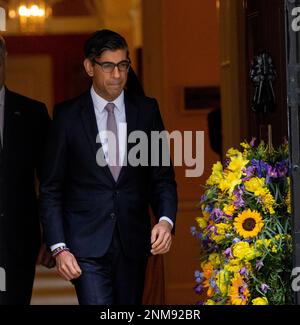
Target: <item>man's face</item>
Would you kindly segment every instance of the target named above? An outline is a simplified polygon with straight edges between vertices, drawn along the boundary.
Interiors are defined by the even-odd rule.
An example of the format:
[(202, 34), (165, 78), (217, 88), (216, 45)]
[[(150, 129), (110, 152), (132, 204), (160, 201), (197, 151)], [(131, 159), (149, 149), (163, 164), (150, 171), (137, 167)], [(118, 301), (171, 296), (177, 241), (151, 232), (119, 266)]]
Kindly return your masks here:
[[(97, 94), (108, 101), (112, 101), (118, 97), (121, 93), (125, 86), (127, 79), (128, 74), (128, 70), (121, 71), (116, 66), (112, 72), (105, 72), (100, 65), (95, 63), (93, 65), (90, 60), (86, 59), (84, 63), (85, 68), (88, 75), (92, 77), (93, 81), (93, 86)], [(104, 51), (101, 56), (95, 59), (99, 63), (109, 62), (117, 64), (123, 61), (128, 60), (127, 55), (127, 51), (124, 49), (119, 49), (114, 51), (108, 50)]]
[(0, 90), (4, 84), (5, 80), (5, 58), (0, 55)]

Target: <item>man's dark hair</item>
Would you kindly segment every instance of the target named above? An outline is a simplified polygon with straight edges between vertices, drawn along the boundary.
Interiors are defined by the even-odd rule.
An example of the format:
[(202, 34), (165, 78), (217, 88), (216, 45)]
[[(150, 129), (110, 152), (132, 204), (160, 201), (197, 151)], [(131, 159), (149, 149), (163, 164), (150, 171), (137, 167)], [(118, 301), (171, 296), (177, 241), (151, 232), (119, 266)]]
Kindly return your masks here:
[(85, 43), (84, 47), (84, 51), (85, 57), (89, 59), (93, 62), (95, 58), (99, 57), (104, 51), (109, 50), (114, 51), (120, 49), (125, 49), (127, 52), (127, 56), (129, 57), (128, 45), (125, 39), (119, 34), (113, 31), (107, 29), (103, 29), (95, 32), (91, 36)]

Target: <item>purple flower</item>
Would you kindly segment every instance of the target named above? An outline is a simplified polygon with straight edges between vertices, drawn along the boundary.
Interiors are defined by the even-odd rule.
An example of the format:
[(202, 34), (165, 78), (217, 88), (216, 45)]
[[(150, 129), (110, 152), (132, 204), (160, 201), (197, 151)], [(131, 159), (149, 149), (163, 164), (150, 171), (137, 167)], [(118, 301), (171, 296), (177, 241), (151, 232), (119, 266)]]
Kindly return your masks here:
[(236, 198), (235, 202), (234, 200), (234, 205), (238, 208), (239, 208), (243, 207), (245, 202), (244, 201), (242, 197), (243, 193), (243, 192), (240, 188), (235, 190), (234, 189), (233, 194)]
[(206, 195), (204, 194), (203, 194), (200, 199), (200, 203), (203, 203), (206, 199)]
[(193, 287), (195, 288), (193, 288), (196, 294), (201, 294), (203, 291), (203, 286), (199, 284), (198, 284)]
[(268, 184), (269, 183), (271, 178), (277, 178), (284, 177), (288, 175), (288, 160), (286, 159), (276, 163), (274, 167), (270, 166), (268, 166), (266, 178), (266, 184)]
[(272, 167), (272, 166), (269, 165), (267, 169), (267, 176), (271, 178), (277, 178), (278, 176), (277, 169)]
[(196, 270), (194, 274), (197, 284), (198, 283), (202, 282), (204, 275), (203, 277), (203, 273), (198, 270)]
[(267, 284), (263, 283), (262, 285), (261, 283), (261, 289), (265, 294), (269, 289), (270, 291), (270, 288)]
[(218, 209), (219, 208), (214, 208), (210, 216), (210, 219), (216, 222), (221, 221), (219, 220), (223, 218), (222, 217), (226, 216), (225, 215), (222, 210)]
[(282, 162), (277, 162), (275, 166), (276, 170), (277, 168), (277, 173), (278, 177), (284, 177), (288, 175), (288, 169), (289, 171), (288, 164), (288, 160), (286, 159), (284, 160), (280, 161)]
[(231, 248), (230, 247), (228, 248), (223, 252), (226, 256), (227, 257), (233, 258), (233, 256)]
[(256, 139), (257, 138), (253, 137), (252, 138), (250, 142), (250, 146), (253, 147), (254, 147)]
[(264, 265), (262, 260), (257, 260), (256, 263), (256, 269), (259, 271)]
[(232, 242), (235, 244), (236, 243), (240, 242), (240, 239), (236, 237), (235, 237)]
[(230, 158), (226, 158), (224, 161), (223, 166), (224, 164), (224, 168), (228, 167), (229, 164), (231, 160)]
[(198, 237), (201, 241), (202, 240), (204, 235), (203, 234), (202, 232), (198, 232)]
[(206, 205), (205, 208), (205, 212), (210, 213), (211, 213), (214, 208), (213, 205)]
[(252, 166), (248, 166), (247, 168), (243, 168), (242, 172), (243, 171), (246, 175), (246, 178), (249, 178), (253, 176), (255, 172), (255, 168)]
[(242, 299), (246, 299), (246, 297), (244, 293), (247, 288), (247, 286), (245, 283), (244, 285), (239, 287), (239, 293)]
[(252, 159), (251, 163), (254, 167), (257, 174), (259, 178), (261, 178), (265, 176), (267, 172), (269, 165), (263, 161), (255, 159)]
[(208, 236), (211, 236), (212, 233), (217, 234), (216, 227), (214, 225), (210, 225), (206, 228)]
[(190, 227), (190, 229), (192, 236), (195, 236), (197, 233), (196, 227), (195, 226), (191, 226), (193, 227)]
[(246, 268), (244, 267), (242, 267), (239, 271), (240, 275), (247, 275), (247, 273), (248, 273)]

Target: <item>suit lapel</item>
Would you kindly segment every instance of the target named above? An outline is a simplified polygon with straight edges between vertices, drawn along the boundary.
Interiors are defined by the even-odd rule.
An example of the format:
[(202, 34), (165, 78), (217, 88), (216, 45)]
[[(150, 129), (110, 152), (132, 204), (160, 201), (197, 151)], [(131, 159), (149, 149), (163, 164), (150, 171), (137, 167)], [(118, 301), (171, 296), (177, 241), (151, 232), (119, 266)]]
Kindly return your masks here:
[[(97, 139), (98, 134), (98, 130), (97, 123), (94, 108), (92, 99), (89, 91), (83, 95), (80, 105), (81, 105), (81, 117), (83, 124), (92, 152), (93, 156), (96, 161), (96, 155), (98, 150), (102, 150), (102, 145), (99, 138), (98, 137)], [(99, 169), (103, 170), (110, 180), (114, 182), (113, 176), (112, 176), (108, 166)]]

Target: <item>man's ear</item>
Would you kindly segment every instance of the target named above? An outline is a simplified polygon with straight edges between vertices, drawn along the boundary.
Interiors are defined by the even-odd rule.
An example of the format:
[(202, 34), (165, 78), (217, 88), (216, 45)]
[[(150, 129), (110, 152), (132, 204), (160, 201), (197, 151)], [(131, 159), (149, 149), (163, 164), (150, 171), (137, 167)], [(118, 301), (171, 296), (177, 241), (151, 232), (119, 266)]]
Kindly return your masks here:
[(83, 63), (87, 74), (91, 77), (95, 76), (94, 75), (94, 67), (91, 61), (87, 58), (86, 58)]

